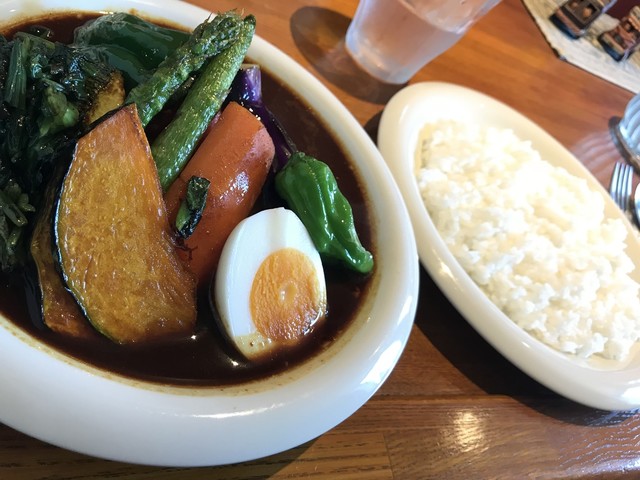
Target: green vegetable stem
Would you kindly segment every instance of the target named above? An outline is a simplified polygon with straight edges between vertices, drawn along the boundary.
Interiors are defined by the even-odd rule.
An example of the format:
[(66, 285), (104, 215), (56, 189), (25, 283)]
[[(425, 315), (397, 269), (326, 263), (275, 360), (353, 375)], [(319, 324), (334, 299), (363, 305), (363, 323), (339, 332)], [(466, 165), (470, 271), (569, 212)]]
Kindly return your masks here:
[(197, 71), (210, 59), (234, 44), (237, 39), (243, 23), (239, 14), (234, 11), (230, 11), (218, 15), (212, 19), (204, 22), (197, 27), (187, 41), (167, 56), (149, 78), (149, 79), (133, 88), (127, 98), (126, 103), (132, 102), (136, 103), (142, 124), (146, 126), (157, 113), (161, 111), (170, 98), (189, 77), (192, 73)]
[(241, 23), (242, 27), (235, 42), (210, 60), (201, 71), (171, 122), (154, 141), (151, 147), (163, 190), (166, 191), (188, 161), (193, 153), (202, 135), (215, 115), (220, 109), (229, 91), (234, 78), (241, 66), (255, 31), (255, 17), (248, 15)]
[(340, 262), (361, 273), (369, 273), (373, 267), (373, 255), (362, 246), (356, 231), (351, 206), (339, 189), (335, 178), (328, 165), (302, 152), (295, 152), (290, 158), (287, 164), (275, 177), (276, 191), (299, 217), (307, 229), (323, 259)]

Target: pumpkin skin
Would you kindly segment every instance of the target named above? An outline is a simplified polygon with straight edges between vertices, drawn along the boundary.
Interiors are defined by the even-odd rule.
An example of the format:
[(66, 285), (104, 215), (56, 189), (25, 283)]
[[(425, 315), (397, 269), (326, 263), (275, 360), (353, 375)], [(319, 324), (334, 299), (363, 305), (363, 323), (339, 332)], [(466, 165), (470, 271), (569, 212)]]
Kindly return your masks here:
[(71, 293), (67, 290), (55, 263), (52, 234), (55, 195), (61, 179), (60, 171), (54, 178), (46, 190), (42, 209), (37, 218), (32, 234), (30, 245), (30, 253), (34, 268), (36, 284), (38, 288), (33, 291), (38, 297), (35, 303), (39, 306), (38, 311), (39, 321), (55, 332), (64, 336), (79, 338), (90, 338), (96, 335), (95, 331), (88, 322)]

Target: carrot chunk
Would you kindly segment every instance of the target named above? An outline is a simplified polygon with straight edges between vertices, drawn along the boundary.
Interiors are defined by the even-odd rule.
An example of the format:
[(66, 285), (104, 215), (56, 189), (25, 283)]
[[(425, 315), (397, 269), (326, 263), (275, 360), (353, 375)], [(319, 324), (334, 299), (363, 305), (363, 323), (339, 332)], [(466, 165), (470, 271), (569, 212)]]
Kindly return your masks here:
[(224, 243), (235, 226), (249, 215), (262, 190), (274, 157), (274, 145), (263, 124), (250, 112), (232, 101), (224, 110), (176, 181), (171, 186), (165, 195), (170, 221), (174, 222), (181, 202), (185, 195), (188, 181), (193, 176), (203, 177), (210, 181), (206, 204), (201, 219), (193, 234), (185, 240), (185, 248), (178, 253), (190, 270), (196, 275), (200, 288), (207, 284), (216, 268)]

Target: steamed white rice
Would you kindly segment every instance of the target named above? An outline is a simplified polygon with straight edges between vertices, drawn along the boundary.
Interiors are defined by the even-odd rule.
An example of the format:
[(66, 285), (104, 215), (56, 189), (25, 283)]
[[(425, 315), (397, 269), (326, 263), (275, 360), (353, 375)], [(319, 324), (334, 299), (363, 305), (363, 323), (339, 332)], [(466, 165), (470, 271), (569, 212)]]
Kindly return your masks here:
[(640, 313), (639, 284), (628, 276), (635, 266), (625, 252), (626, 230), (621, 219), (605, 219), (603, 195), (591, 190), (585, 181), (543, 160), (528, 142), (520, 140), (512, 131), (447, 121), (426, 125), (422, 132), (416, 168), (417, 181), (428, 211), (438, 231), (457, 260), (490, 299), (514, 322), (535, 337), (557, 350), (586, 358), (595, 354), (612, 359), (624, 359), (640, 335)]

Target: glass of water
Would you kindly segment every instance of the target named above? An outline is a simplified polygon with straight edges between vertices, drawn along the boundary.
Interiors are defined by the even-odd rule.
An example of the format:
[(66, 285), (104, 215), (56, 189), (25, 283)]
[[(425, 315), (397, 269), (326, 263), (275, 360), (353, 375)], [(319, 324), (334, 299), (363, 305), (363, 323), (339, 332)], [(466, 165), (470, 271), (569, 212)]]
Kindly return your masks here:
[(398, 84), (407, 82), (419, 69), (454, 45), (466, 32), (470, 26), (501, 0), (360, 0), (356, 13), (348, 29), (346, 37), (346, 48), (354, 60), (367, 72), (381, 81)]

